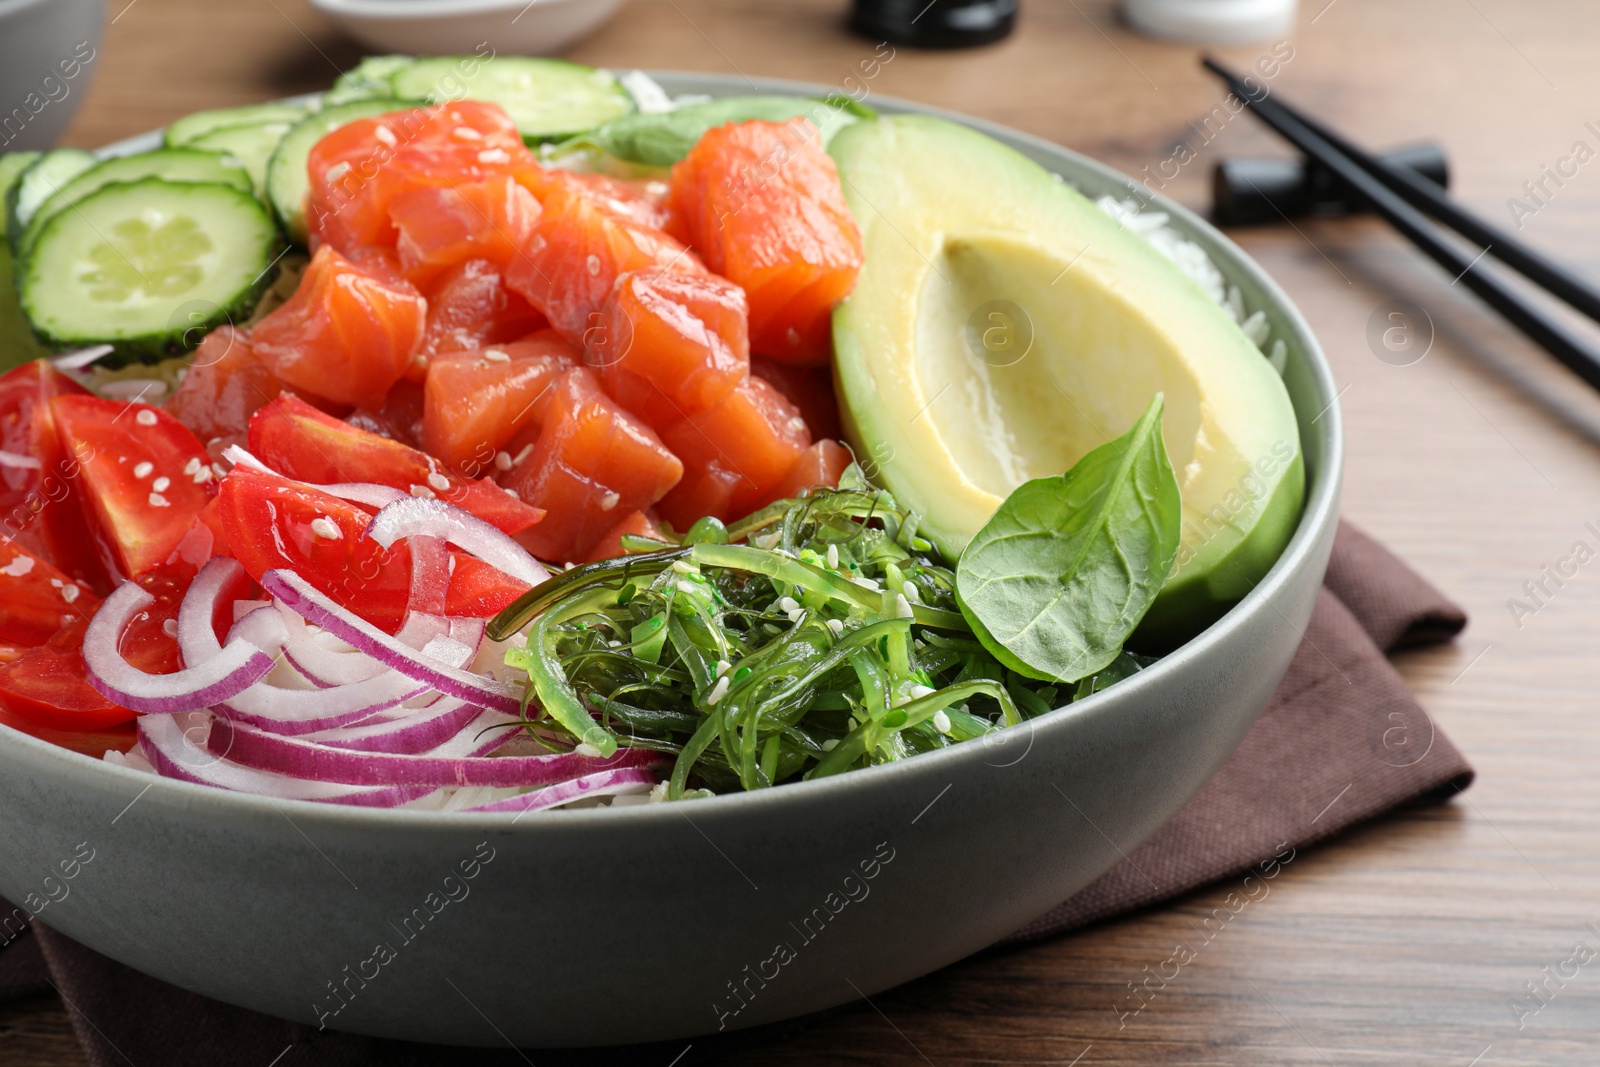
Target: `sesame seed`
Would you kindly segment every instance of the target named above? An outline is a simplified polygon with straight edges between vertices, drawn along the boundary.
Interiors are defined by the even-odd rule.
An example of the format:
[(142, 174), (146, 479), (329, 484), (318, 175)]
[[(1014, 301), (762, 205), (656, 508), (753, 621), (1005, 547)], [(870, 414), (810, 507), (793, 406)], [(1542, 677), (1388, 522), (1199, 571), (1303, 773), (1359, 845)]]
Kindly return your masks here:
[(77, 585), (73, 583), (65, 583), (60, 590), (63, 600), (69, 604), (73, 603), (79, 596), (81, 592), (81, 588)]
[(679, 592), (692, 596), (698, 593), (696, 586), (692, 583), (686, 580), (681, 580), (676, 583), (676, 588)]
[(788, 427), (793, 431), (797, 433), (806, 430), (806, 424), (804, 418), (799, 416), (794, 416), (788, 422)]
[(338, 525), (327, 516), (318, 516), (309, 524), (314, 535), (329, 540), (342, 540), (342, 532)]
[(503, 491), (514, 499), (520, 499), (520, 495), (517, 490), (509, 486), (503, 487)]
[(324, 180), (328, 183), (333, 183), (338, 181), (351, 171), (352, 165), (347, 161), (341, 161), (327, 168), (324, 173)]
[(837, 544), (830, 543), (827, 550), (827, 564), (829, 568), (837, 570), (839, 566), (839, 556)]
[(791, 623), (797, 623), (804, 617), (804, 609), (798, 608), (789, 611), (787, 617)]
[(855, 576), (849, 579), (851, 582), (871, 591), (880, 591), (881, 587), (875, 580), (864, 576)]
[(719, 659), (716, 664), (715, 673), (719, 677), (727, 673), (731, 668), (731, 664), (728, 660)]
[(149, 494), (148, 501), (151, 507), (166, 507), (170, 506), (170, 502), (163, 496), (159, 493), (153, 492)]
[(393, 147), (397, 145), (398, 139), (392, 130), (386, 125), (379, 124), (373, 131), (375, 139), (389, 147)]
[(490, 362), (503, 363), (509, 363), (511, 359), (510, 355), (505, 352), (495, 349), (489, 349), (484, 354), (484, 359)]
[(458, 139), (468, 141), (483, 141), (483, 136), (481, 132), (473, 128), (465, 126), (457, 126), (452, 131), (452, 136)]
[(613, 510), (618, 504), (620, 500), (620, 495), (614, 492), (608, 492), (601, 497), (598, 503), (601, 510), (606, 511)]
[(600, 272), (600, 261), (598, 256), (594, 254), (588, 254), (586, 261), (586, 266), (588, 273), (592, 276), (598, 276)]
[(950, 734), (952, 727), (952, 723), (947, 713), (941, 709), (932, 716), (932, 722), (936, 730), (943, 734)]
[(914, 604), (920, 602), (920, 596), (915, 585), (908, 581), (902, 584), (901, 593), (907, 601)]
[(446, 476), (438, 472), (433, 472), (428, 475), (428, 482), (430, 487), (436, 491), (441, 492), (448, 490), (450, 487), (450, 481)]
[(509, 163), (511, 159), (510, 155), (504, 149), (496, 148), (491, 148), (479, 152), (477, 156), (478, 162), (488, 165), (505, 164)]
[(412, 484), (408, 487), (410, 495), (421, 498), (433, 499), (436, 495), (428, 486)]
[(494, 464), (496, 468), (502, 471), (508, 471), (512, 469), (513, 463), (511, 456), (503, 450), (496, 453), (494, 457)]
[(830, 752), (836, 748), (839, 742), (838, 739), (830, 738), (822, 742), (821, 748), (825, 752)]
[(192, 481), (196, 484), (204, 484), (212, 479), (212, 469), (208, 466), (202, 464), (198, 466), (192, 475)]
[(192, 476), (203, 466), (198, 457), (191, 457), (188, 462), (183, 468), (182, 473), (187, 476)]
[(574, 753), (580, 756), (591, 758), (598, 757), (601, 751), (594, 745), (585, 741), (575, 747)]
[(4, 568), (0, 568), (0, 573), (10, 577), (24, 577), (34, 568), (35, 562), (31, 557), (23, 555), (19, 552)]
[(154, 411), (148, 408), (140, 410), (135, 417), (137, 423), (146, 427), (155, 426), (158, 420)]
[(925, 685), (917, 684), (910, 687), (909, 692), (911, 698), (916, 699), (931, 695), (937, 690)]
[(843, 632), (844, 626), (842, 620), (836, 619), (829, 619), (826, 624), (835, 636), (841, 636)]
[(783, 596), (777, 602), (780, 609), (786, 612), (793, 612), (799, 609), (799, 603), (790, 596)]
[(706, 698), (706, 702), (708, 706), (716, 705), (726, 694), (729, 688), (729, 680), (725, 675), (718, 678), (716, 683)]
[(533, 443), (529, 443), (522, 448), (516, 455), (513, 460), (514, 465), (520, 465), (527, 460), (532, 453), (535, 447)]
[(164, 492), (171, 486), (171, 479), (165, 476), (156, 479), (152, 484), (152, 489), (158, 492)]
[(135, 465), (133, 469), (133, 473), (136, 478), (142, 479), (150, 476), (153, 472), (154, 467), (152, 463), (148, 461), (144, 461)]
[(169, 618), (162, 622), (162, 629), (165, 634), (170, 637), (176, 637), (178, 627), (175, 619)]
[(682, 560), (674, 560), (671, 565), (671, 569), (676, 572), (682, 574), (696, 574), (697, 570), (694, 565)]
[(910, 618), (914, 617), (914, 612), (904, 595), (896, 593), (895, 598), (895, 609), (897, 618)]

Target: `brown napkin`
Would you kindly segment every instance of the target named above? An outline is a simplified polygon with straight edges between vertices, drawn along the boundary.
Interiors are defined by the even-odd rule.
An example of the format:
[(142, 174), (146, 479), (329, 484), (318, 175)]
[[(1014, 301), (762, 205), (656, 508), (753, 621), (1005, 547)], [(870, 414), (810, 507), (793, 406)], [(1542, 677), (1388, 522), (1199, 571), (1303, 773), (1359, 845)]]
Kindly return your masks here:
[[(1300, 848), (1410, 801), (1446, 799), (1470, 784), (1474, 772), (1456, 748), (1436, 729), (1384, 655), (1393, 650), (1449, 640), (1466, 625), (1463, 612), (1366, 534), (1342, 523), (1324, 588), (1300, 649), (1266, 712), (1229, 761), (1181, 812), (1126, 862), (1011, 937), (1011, 942), (1037, 938), (1152, 904), (1284, 854), (1283, 846)], [(47, 976), (63, 997), (91, 1067), (121, 1067), (127, 1063), (203, 1067), (223, 1063), (276, 1064), (292, 1067), (419, 1067), (463, 1062), (462, 1051), (318, 1031), (198, 997), (133, 971), (38, 924), (0, 952), (0, 997), (38, 990)], [(702, 1063), (737, 1048), (759, 1048), (808, 1023), (803, 1021), (695, 1041), (685, 1056), (683, 1043), (538, 1054), (538, 1063), (588, 1067), (645, 1062)], [(472, 1054), (472, 1063), (509, 1065), (530, 1062), (522, 1053), (508, 1049)]]

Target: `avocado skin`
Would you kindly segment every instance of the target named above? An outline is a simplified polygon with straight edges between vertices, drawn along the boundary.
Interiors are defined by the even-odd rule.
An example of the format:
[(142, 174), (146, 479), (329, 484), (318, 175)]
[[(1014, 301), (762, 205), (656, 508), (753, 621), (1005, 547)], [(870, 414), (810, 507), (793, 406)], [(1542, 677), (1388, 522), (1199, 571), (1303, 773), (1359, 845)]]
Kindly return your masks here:
[(1219, 558), (1210, 570), (1182, 573), (1169, 580), (1128, 643), (1133, 651), (1155, 655), (1168, 653), (1217, 621), (1250, 592), (1281, 555), (1299, 524), (1304, 502), (1305, 472), (1302, 452), (1297, 451), (1290, 469), (1286, 471), (1250, 533)]

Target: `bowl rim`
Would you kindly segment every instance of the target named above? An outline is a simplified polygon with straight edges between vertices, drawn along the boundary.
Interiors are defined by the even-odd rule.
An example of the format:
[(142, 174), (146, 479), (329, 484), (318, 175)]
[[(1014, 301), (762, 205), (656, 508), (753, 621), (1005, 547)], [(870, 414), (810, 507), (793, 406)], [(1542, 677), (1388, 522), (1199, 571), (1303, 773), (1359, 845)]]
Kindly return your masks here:
[(311, 6), (328, 13), (375, 21), (410, 21), (484, 14), (521, 8), (511, 24), (535, 9), (569, 8), (579, 4), (589, 4), (595, 8), (594, 17), (603, 17), (607, 9), (616, 7), (620, 0), (309, 0)]
[[(1331, 365), (1299, 308), (1256, 261), (1202, 217), (1106, 164), (1052, 141), (983, 119), (895, 97), (874, 96), (875, 105), (885, 112), (930, 114), (1068, 161), (1124, 189), (1143, 206), (1164, 211), (1186, 236), (1204, 238), (1209, 256), (1220, 252), (1225, 274), (1243, 275), (1259, 288), (1292, 337), (1307, 368), (1318, 399), (1326, 405), (1310, 427), (1301, 425), (1302, 449), (1308, 436), (1320, 440), (1319, 463), (1307, 465), (1309, 490), (1292, 538), (1264, 578), (1230, 610), (1195, 637), (1119, 685), (992, 734), (1002, 743), (1038, 732), (1064, 731), (1079, 719), (1114, 713), (1115, 705), (1221, 647), (1257, 612), (1277, 608), (1269, 602), (1290, 582), (1290, 573), (1307, 564), (1326, 528), (1336, 523), (1344, 464), (1342, 416)], [(147, 790), (205, 816), (284, 814), (318, 823), (436, 831), (458, 826), (509, 833), (592, 832), (645, 819), (672, 819), (677, 804), (644, 804), (560, 811), (560, 818), (519, 821), (526, 812), (477, 812), (382, 808), (264, 797), (150, 774), (73, 751), (0, 724), (0, 744), (18, 747), (25, 769), (47, 771), (90, 787), (123, 780), (142, 796)], [(900, 781), (939, 776), (941, 768), (981, 759), (984, 743), (959, 745), (818, 780), (797, 781), (769, 789), (723, 794), (694, 801), (694, 812), (719, 817), (764, 810), (769, 805), (819, 804)], [(822, 97), (834, 90), (815, 83), (702, 72), (645, 70), (674, 94), (720, 88), (728, 93), (770, 92)], [(159, 142), (160, 130), (135, 135), (100, 148), (101, 155), (125, 154)]]

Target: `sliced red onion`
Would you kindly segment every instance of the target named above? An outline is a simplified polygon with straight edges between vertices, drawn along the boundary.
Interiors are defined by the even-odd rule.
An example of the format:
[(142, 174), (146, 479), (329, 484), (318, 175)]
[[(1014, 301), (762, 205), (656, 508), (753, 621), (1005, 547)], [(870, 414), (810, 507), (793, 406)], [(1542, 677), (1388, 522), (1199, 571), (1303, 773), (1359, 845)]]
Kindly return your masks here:
[[(274, 665), (273, 657), (288, 637), (281, 627), (264, 646), (240, 638), (200, 659), (184, 658), (186, 666), (175, 673), (160, 675), (147, 673), (131, 665), (120, 653), (121, 636), (132, 616), (154, 600), (153, 596), (133, 582), (126, 582), (101, 604), (85, 634), (83, 651), (88, 682), (108, 698), (128, 708), (149, 713), (174, 713), (204, 708), (240, 694), (266, 676)], [(180, 607), (180, 632), (184, 612), (205, 611), (206, 629), (210, 629), (210, 605), (214, 604), (220, 585), (200, 607), (189, 608), (192, 586)]]
[(404, 675), (425, 683), (443, 693), (491, 709), (516, 715), (521, 709), (521, 693), (517, 688), (462, 668), (442, 663), (386, 633), (334, 602), (292, 571), (275, 569), (263, 573), (261, 581), (264, 588), (301, 616)]
[(244, 467), (280, 477), (286, 477), (257, 458), (251, 452), (236, 444), (227, 446), (221, 453), (221, 457), (226, 460), (235, 467)]
[(410, 499), (409, 494), (397, 488), (376, 483), (336, 483), (316, 487), (323, 491), (346, 500), (380, 509), (397, 501)]
[(425, 537), (439, 538), (471, 554), (508, 575), (531, 586), (538, 585), (549, 577), (548, 571), (513, 539), (492, 525), (464, 510), (436, 499), (408, 497), (383, 506), (367, 529), (367, 536), (386, 549), (398, 540)]
[[(455, 736), (482, 713), (482, 709), (452, 698), (441, 698), (428, 707), (403, 715), (391, 710), (375, 716), (367, 723), (296, 736), (299, 740), (332, 748), (369, 752), (415, 754), (436, 748)], [(493, 712), (504, 722), (518, 721)]]
[(384, 672), (388, 669), (370, 657), (355, 651), (334, 651), (315, 638), (302, 618), (286, 609), (276, 609), (280, 614), (289, 633), (289, 639), (285, 649), (285, 656), (298, 672), (320, 688), (363, 682)]
[(375, 807), (394, 807), (432, 792), (432, 787), (387, 785), (379, 788), (363, 788), (287, 776), (246, 767), (211, 753), (208, 745), (196, 744), (176, 716), (141, 716), (136, 724), (142, 752), (160, 775), (189, 782), (280, 799), (316, 801)]
[(485, 711), (448, 742), (418, 755), (336, 749), (270, 733), (220, 719), (214, 724), (208, 744), (212, 751), (244, 765), (294, 776), (353, 785), (404, 784), (422, 786), (538, 786), (567, 781), (590, 773), (660, 761), (657, 752), (627, 748), (606, 759), (569, 754), (493, 757), (486, 754), (504, 743), (508, 735), (501, 727), (516, 725), (516, 719)]
[(581, 799), (641, 791), (656, 784), (656, 775), (638, 766), (599, 771), (540, 789), (464, 810), (476, 812), (525, 812), (546, 809)]

